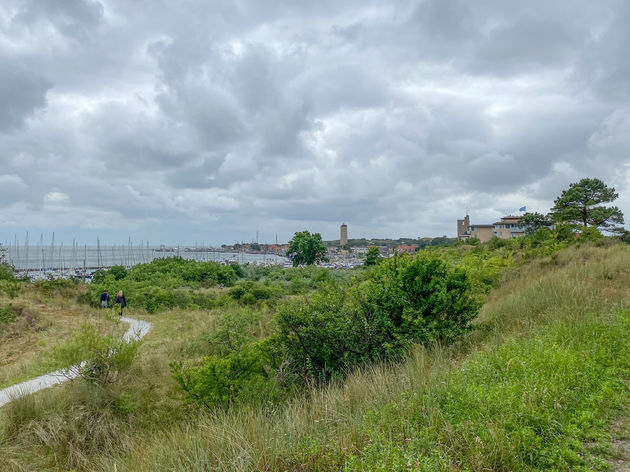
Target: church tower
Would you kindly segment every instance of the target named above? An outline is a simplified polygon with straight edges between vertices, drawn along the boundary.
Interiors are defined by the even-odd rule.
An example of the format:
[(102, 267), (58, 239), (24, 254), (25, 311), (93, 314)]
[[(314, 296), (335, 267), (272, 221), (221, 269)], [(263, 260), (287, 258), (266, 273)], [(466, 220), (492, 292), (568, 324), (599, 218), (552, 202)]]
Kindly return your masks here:
[(344, 222), (341, 226), (340, 231), (340, 246), (344, 246), (347, 245), (348, 241), (347, 232), (347, 226)]

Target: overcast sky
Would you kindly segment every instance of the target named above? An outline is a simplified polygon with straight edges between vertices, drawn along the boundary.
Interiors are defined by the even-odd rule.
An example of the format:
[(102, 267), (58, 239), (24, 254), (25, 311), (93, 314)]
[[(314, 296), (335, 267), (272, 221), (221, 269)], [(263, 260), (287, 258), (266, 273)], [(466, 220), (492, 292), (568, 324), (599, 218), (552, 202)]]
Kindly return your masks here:
[(57, 240), (126, 242), (128, 237), (158, 243), (230, 243), (254, 240), (258, 229), (260, 242), (287, 241), (296, 230), (317, 231), (326, 239), (339, 238), (339, 224), (347, 222), (349, 237), (407, 237), (455, 235), (456, 222), (468, 210), (474, 223), (490, 223), (526, 204), (528, 210), (546, 212), (567, 185), (584, 177), (599, 177), (621, 194), (616, 204), (630, 217), (630, 2), (621, 0), (513, 0), (427, 0), (423, 1), (319, 0), (132, 1), (114, 0), (1, 0), (0, 5), (0, 242), (30, 232), (31, 241), (56, 233)]

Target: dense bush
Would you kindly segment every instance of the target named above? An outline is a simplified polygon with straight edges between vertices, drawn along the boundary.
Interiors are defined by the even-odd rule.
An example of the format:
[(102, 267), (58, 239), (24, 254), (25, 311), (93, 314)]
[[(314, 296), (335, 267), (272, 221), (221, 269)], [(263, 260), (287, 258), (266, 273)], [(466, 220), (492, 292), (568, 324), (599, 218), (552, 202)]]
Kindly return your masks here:
[(24, 286), (18, 279), (11, 279), (9, 280), (0, 280), (0, 293), (4, 292), (12, 299), (16, 297), (22, 290)]
[(115, 280), (119, 280), (125, 278), (128, 274), (128, 270), (127, 272), (126, 268), (121, 265), (117, 265), (112, 267), (107, 272), (113, 275)]
[(240, 351), (234, 351), (222, 356), (212, 355), (204, 358), (201, 365), (184, 367), (182, 363), (172, 363), (171, 367), (174, 377), (185, 392), (189, 400), (201, 403), (210, 408), (231, 406), (236, 400), (246, 403), (263, 403), (281, 398), (282, 391), (273, 379), (275, 373), (271, 366), (272, 362), (266, 341), (244, 346)]
[(2, 263), (0, 263), (0, 280), (13, 280), (14, 277), (13, 272), (13, 268), (10, 266), (6, 264)]
[(313, 296), (311, 300), (303, 300), (287, 303), (279, 310), (276, 318), (279, 327), (278, 342), (285, 348), (292, 367), (305, 377), (327, 378), (342, 375), (349, 369), (361, 363), (400, 355), (413, 343), (428, 343), (434, 341), (450, 342), (469, 328), (469, 323), (478, 314), (479, 304), (470, 294), (471, 285), (465, 272), (458, 268), (451, 269), (437, 254), (423, 251), (416, 256), (397, 256), (382, 263), (362, 280), (348, 288), (332, 285)]
[(239, 265), (222, 265), (216, 262), (199, 262), (174, 257), (170, 258), (157, 259), (147, 264), (140, 264), (128, 270), (121, 266), (115, 266), (108, 270), (96, 272), (92, 281), (89, 298), (82, 297), (78, 300), (98, 307), (100, 294), (107, 289), (112, 296), (120, 290), (124, 292), (129, 306), (143, 308), (152, 313), (177, 307), (184, 309), (210, 309), (224, 305), (226, 299), (209, 290), (203, 291), (214, 286), (232, 287), (229, 291), (230, 297), (245, 305), (255, 305), (263, 301), (273, 303), (286, 293), (297, 294), (306, 293), (332, 280), (348, 280), (352, 275), (352, 271), (331, 271), (325, 268), (313, 267), (298, 268), (289, 270), (277, 266)]
[[(211, 309), (224, 303), (213, 293), (203, 293), (199, 290), (221, 284), (232, 287), (242, 270), (236, 265), (222, 265), (216, 262), (199, 262), (173, 257), (171, 258), (157, 259), (147, 264), (140, 264), (127, 271), (123, 266), (115, 266), (107, 271), (98, 271), (94, 276), (91, 285), (89, 303), (96, 307), (101, 293), (106, 289), (112, 296), (120, 290), (124, 292), (129, 306), (143, 308), (152, 313), (177, 307), (195, 309)], [(86, 301), (83, 297), (80, 301)]]
[(233, 299), (238, 300), (247, 305), (251, 305), (263, 300), (277, 299), (284, 293), (281, 287), (277, 285), (264, 285), (258, 282), (249, 280), (245, 280), (243, 281), (239, 281), (234, 287), (230, 289), (229, 294)]

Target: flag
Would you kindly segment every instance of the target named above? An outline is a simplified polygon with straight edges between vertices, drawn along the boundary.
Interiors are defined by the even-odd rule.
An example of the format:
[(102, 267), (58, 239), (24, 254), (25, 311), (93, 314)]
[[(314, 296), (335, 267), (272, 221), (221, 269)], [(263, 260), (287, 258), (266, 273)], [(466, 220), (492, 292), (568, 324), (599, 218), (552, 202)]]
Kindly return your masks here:
[(526, 211), (526, 206), (522, 206), (524, 207), (519, 208), (519, 211), (524, 212)]

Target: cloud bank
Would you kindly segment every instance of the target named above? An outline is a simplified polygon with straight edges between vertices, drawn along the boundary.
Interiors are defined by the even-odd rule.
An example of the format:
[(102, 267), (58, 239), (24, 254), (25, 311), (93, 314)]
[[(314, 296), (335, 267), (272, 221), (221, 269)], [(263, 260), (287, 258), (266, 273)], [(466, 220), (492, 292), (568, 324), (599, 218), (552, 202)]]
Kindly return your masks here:
[(496, 0), (352, 1), (167, 1), (77, 0), (50, 2), (7, 0), (0, 5), (0, 239), (9, 240), (27, 230), (95, 240), (97, 234), (118, 242), (131, 238), (171, 243), (249, 241), (259, 231), (261, 241), (288, 240), (296, 230), (320, 231), (325, 239), (337, 238), (340, 223), (349, 223), (349, 237), (406, 237), (455, 235), (455, 220), (468, 208), (474, 223), (490, 222), (523, 206), (544, 212), (567, 185), (585, 176), (602, 178), (622, 195), (616, 204), (630, 217), (630, 56), (629, 3), (618, 0), (513, 3)]

